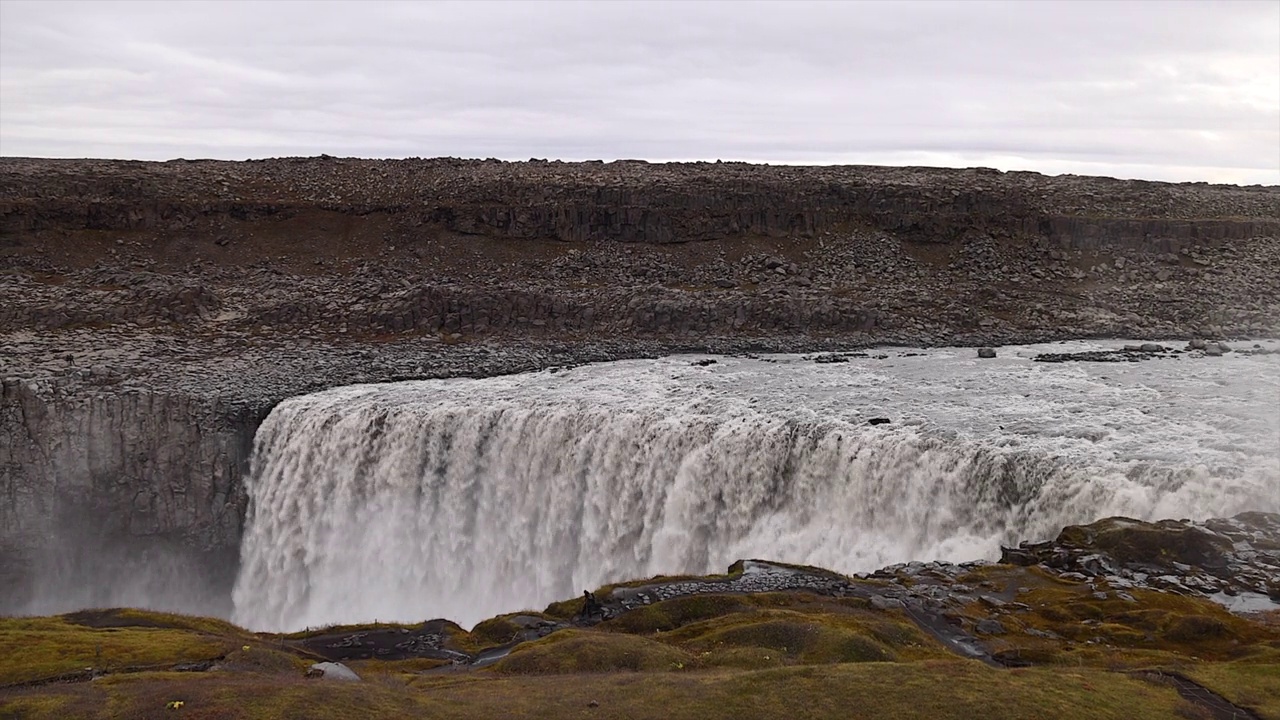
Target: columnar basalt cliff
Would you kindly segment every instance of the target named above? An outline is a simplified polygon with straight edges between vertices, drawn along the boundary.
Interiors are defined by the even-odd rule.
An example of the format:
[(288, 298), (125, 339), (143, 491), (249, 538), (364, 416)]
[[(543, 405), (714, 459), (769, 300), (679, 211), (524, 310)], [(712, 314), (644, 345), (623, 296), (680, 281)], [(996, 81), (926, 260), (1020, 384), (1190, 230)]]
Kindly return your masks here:
[(288, 218), (309, 210), (326, 210), (354, 218), (384, 217), (411, 227), (435, 226), (448, 231), (503, 238), (672, 243), (750, 235), (810, 235), (856, 225), (908, 235), (928, 243), (960, 239), (969, 231), (1043, 234), (1066, 246), (1118, 243), (1143, 246), (1149, 241), (1210, 243), (1276, 232), (1280, 203), (1269, 189), (1240, 189), (976, 170), (862, 167), (772, 167), (735, 163), (653, 164), (635, 161), (592, 163), (467, 161), (451, 159), (386, 161), (326, 158), (299, 158), (242, 163), (191, 161), (163, 163), (6, 162), (7, 177), (0, 181), (0, 227), (6, 232), (49, 230), (175, 230), (208, 220), (257, 221)]
[[(1210, 338), (1280, 336), (1280, 188), (1176, 184), (970, 169), (757, 166), (739, 163), (518, 163), (448, 159), (379, 161), (323, 157), (234, 162), (176, 160), (164, 163), (0, 158), (0, 575), (0, 610), (20, 608), (46, 584), (99, 572), (118, 579), (104, 597), (68, 599), (69, 604), (127, 603), (127, 588), (206, 575), (225, 597), (238, 546), (250, 449), (255, 429), (274, 403), (292, 395), (345, 383), (495, 373), (683, 350), (819, 350), (884, 343), (911, 345), (988, 344), (1081, 337)], [(109, 548), (117, 563), (78, 554), (83, 547)]]
[[(4, 467), (4, 506), (0, 516), (10, 561), (0, 565), (9, 594), (5, 605), (21, 607), (34, 596), (58, 598), (66, 607), (93, 604), (139, 604), (160, 593), (199, 600), (193, 606), (225, 612), (225, 606), (209, 588), (227, 583), (226, 570), (236, 551), (227, 541), (238, 537), (246, 501), (241, 481), (246, 473), (256, 419), (253, 408), (196, 396), (117, 387), (99, 368), (96, 387), (71, 394), (49, 381), (4, 380), (0, 415), (0, 467)], [(99, 597), (86, 589), (94, 586), (107, 590)], [(181, 589), (162, 587), (180, 578)], [(181, 568), (170, 577), (167, 565)], [(107, 558), (97, 551), (110, 548)]]

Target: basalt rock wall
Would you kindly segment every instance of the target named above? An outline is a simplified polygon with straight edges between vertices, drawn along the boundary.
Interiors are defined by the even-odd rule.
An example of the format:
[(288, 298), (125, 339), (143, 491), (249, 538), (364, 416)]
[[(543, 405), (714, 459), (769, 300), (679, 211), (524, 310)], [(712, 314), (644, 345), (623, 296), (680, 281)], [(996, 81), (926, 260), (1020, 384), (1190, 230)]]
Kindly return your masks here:
[[(7, 379), (0, 400), (0, 490), (6, 500), (0, 504), (0, 543), (7, 550), (0, 564), (0, 612), (128, 604), (128, 600), (179, 596), (197, 601), (210, 587), (223, 587), (234, 569), (246, 498), (243, 485), (255, 430), (265, 410), (184, 395), (111, 387), (112, 378), (85, 372), (89, 379), (102, 383), (96, 389), (69, 394), (48, 383)], [(218, 611), (220, 593), (208, 593), (200, 606)]]
[(357, 219), (387, 215), (397, 226), (514, 239), (671, 243), (751, 235), (806, 236), (856, 225), (924, 242), (952, 242), (977, 232), (1040, 236), (1066, 247), (1153, 245), (1165, 250), (1190, 242), (1205, 244), (1277, 232), (1280, 227), (1280, 195), (1275, 189), (1157, 183), (977, 170), (845, 167), (779, 167), (706, 163), (651, 165), (647, 163), (506, 163), (447, 159), (386, 161), (326, 158), (295, 158), (242, 163), (208, 161), (156, 163), (0, 160), (0, 216), (0, 239), (12, 245), (22, 233), (42, 231), (179, 231), (210, 221), (252, 222), (320, 209)]

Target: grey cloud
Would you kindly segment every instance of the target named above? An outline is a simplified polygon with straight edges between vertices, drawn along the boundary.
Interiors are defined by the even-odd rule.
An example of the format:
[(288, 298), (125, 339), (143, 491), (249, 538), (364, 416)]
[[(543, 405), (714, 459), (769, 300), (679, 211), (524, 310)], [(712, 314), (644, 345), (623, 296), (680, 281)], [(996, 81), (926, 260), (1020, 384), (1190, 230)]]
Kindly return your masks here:
[(617, 158), (961, 164), (1172, 179), (1280, 183), (1280, 5), (1265, 2), (1003, 3), (693, 3), (689, 2), (339, 3), (35, 3), (0, 0), (0, 153), (14, 155), (235, 158), (298, 154)]

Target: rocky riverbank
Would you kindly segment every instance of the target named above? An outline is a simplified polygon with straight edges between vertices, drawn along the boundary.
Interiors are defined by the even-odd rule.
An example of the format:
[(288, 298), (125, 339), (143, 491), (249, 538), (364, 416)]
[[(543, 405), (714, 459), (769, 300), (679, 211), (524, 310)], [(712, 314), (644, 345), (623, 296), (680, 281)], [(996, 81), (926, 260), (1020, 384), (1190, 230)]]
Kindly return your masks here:
[[(502, 656), (518, 645), (567, 629), (598, 626), (625, 633), (656, 622), (654, 630), (670, 632), (695, 619), (672, 614), (670, 609), (691, 605), (693, 597), (801, 593), (837, 599), (856, 598), (855, 605), (898, 614), (952, 652), (996, 665), (1017, 667), (1035, 664), (1038, 657), (1099, 646), (1119, 651), (1153, 649), (1168, 643), (1147, 613), (1167, 602), (1161, 595), (1213, 603), (1237, 615), (1273, 623), (1280, 619), (1280, 514), (1244, 513), (1235, 518), (1149, 523), (1118, 517), (1066, 528), (1053, 540), (1007, 548), (998, 563), (911, 562), (850, 578), (824, 569), (755, 560), (738, 561), (722, 576), (638, 580), (602, 588), (583, 600), (554, 603), (545, 613), (519, 612), (482, 622), (475, 631), (501, 641)], [(495, 647), (456, 642), (463, 629), (442, 619), (414, 627), (337, 629), (305, 634), (300, 645), (330, 660), (430, 658), (464, 666), (486, 666), (497, 660)], [(1227, 626), (1202, 619), (1203, 630), (1186, 632), (1174, 642), (1212, 642)], [(1044, 608), (1061, 603), (1090, 617), (1064, 617)], [(726, 605), (741, 612), (748, 607), (746, 599)]]

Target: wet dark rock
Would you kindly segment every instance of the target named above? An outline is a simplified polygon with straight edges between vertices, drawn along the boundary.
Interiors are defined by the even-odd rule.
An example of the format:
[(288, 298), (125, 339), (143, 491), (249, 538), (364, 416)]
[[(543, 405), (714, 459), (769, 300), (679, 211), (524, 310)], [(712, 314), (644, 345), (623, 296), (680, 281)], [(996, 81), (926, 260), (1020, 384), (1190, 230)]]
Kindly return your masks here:
[(1048, 363), (1081, 362), (1136, 362), (1159, 357), (1166, 357), (1164, 347), (1154, 344), (1127, 345), (1120, 349), (1114, 350), (1103, 350), (1068, 353), (1043, 353), (1035, 356), (1032, 361)]
[(982, 635), (1001, 635), (1006, 634), (1007, 630), (998, 620), (988, 618), (979, 621), (975, 626), (976, 632)]
[(896, 598), (890, 598), (878, 594), (870, 596), (869, 603), (875, 608), (879, 610), (901, 609), (906, 607), (905, 603)]
[(1166, 563), (1181, 562), (1188, 565), (1211, 566), (1225, 566), (1224, 556), (1233, 549), (1229, 539), (1196, 526), (1173, 521), (1150, 523), (1124, 518), (1109, 518), (1092, 524), (1065, 528), (1055, 541), (1056, 546), (1070, 549), (1087, 548), (1097, 552), (1104, 552), (1121, 563)]
[(1041, 559), (1039, 555), (1031, 549), (1026, 547), (1010, 548), (1002, 546), (1001, 551), (1000, 563), (1021, 566), (1032, 566), (1040, 563)]
[(1102, 578), (1114, 589), (1150, 588), (1209, 597), (1231, 607), (1261, 607), (1276, 588), (1275, 578), (1280, 578), (1280, 514), (1249, 512), (1230, 518), (1197, 522), (1168, 520), (1152, 523), (1118, 517), (1101, 520), (1091, 524), (1064, 528), (1053, 542), (1023, 543), (1016, 548), (1002, 548), (1002, 562), (1026, 566), (1035, 562), (1059, 573), (1059, 577), (1082, 582)]
[(871, 418), (867, 421), (869, 425), (876, 425), (887, 424), (892, 421), (888, 418), (877, 417), (879, 418)]

